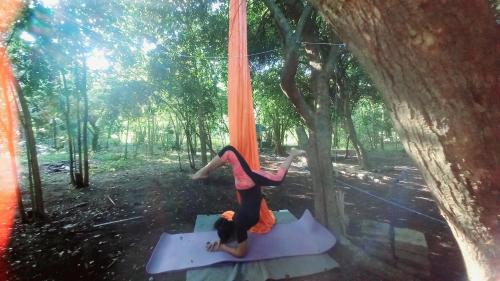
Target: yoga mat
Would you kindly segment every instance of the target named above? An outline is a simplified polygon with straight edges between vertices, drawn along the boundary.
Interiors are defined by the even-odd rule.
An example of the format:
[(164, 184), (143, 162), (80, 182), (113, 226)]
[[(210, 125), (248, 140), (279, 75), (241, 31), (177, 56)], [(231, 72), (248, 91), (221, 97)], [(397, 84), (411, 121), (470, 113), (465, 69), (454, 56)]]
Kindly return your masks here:
[(320, 254), (333, 247), (336, 241), (335, 237), (324, 227), (315, 220), (307, 209), (299, 220), (290, 223), (282, 224), (277, 224), (272, 231), (264, 235), (254, 234), (250, 233), (248, 239), (249, 245), (247, 255), (242, 258), (237, 258), (224, 252), (209, 252), (205, 250), (206, 242), (213, 241), (218, 239), (216, 232), (212, 231), (177, 234), (172, 234), (164, 233), (156, 246), (146, 267), (147, 272), (152, 274), (201, 267), (223, 262), (233, 262), (252, 261), (268, 259), (291, 256)]
[[(226, 262), (204, 267), (186, 270), (186, 281), (244, 281), (248, 280), (255, 281), (264, 281), (305, 276), (334, 269), (338, 267), (337, 262), (326, 253), (323, 254), (286, 257), (264, 260), (239, 263), (237, 262)], [(219, 215), (198, 215), (195, 223), (194, 232), (205, 231), (209, 231), (213, 229), (214, 222), (218, 219)], [(277, 224), (289, 223), (297, 220), (297, 218), (287, 210), (273, 211)]]

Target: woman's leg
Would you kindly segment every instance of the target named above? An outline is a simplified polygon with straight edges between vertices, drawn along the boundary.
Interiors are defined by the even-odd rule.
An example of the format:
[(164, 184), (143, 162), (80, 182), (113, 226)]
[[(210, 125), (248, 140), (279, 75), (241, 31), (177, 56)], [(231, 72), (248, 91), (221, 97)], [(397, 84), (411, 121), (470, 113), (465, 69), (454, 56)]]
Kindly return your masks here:
[(225, 162), (217, 155), (205, 166), (199, 170), (194, 174), (190, 177), (194, 180), (203, 179), (208, 177), (208, 174), (220, 167), (220, 166), (224, 165)]
[(276, 186), (282, 183), (291, 164), (294, 158), (297, 156), (305, 154), (305, 151), (301, 150), (292, 150), (286, 160), (282, 163), (280, 167), (276, 173), (272, 173), (264, 171), (252, 172), (254, 174), (252, 178), (258, 185), (265, 186)]

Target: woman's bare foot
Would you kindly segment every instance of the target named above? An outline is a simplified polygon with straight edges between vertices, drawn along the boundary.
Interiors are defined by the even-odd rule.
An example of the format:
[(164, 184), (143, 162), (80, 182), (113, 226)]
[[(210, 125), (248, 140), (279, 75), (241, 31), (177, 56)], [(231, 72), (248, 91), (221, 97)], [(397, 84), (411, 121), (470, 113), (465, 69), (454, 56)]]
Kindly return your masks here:
[(202, 169), (200, 170), (199, 170), (194, 174), (190, 176), (192, 180), (199, 180), (208, 178), (208, 174), (201, 170), (204, 170)]
[(297, 149), (293, 149), (290, 151), (290, 155), (297, 156), (305, 155), (306, 153), (306, 151), (304, 150)]

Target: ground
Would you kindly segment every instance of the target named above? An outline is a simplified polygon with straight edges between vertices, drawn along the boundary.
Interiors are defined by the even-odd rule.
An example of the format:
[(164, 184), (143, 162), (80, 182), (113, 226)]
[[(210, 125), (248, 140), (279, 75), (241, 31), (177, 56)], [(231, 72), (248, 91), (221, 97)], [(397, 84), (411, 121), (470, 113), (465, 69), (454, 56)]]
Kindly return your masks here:
[[(22, 224), (16, 221), (9, 247), (5, 257), (10, 265), (9, 280), (185, 280), (185, 271), (149, 276), (145, 271), (145, 266), (154, 246), (162, 232), (178, 233), (192, 231), (197, 214), (212, 214), (235, 208), (235, 194), (228, 168), (217, 172), (204, 182), (192, 182), (188, 176), (193, 171), (185, 164), (180, 171), (175, 154), (171, 159), (153, 160), (142, 158), (123, 160), (119, 156), (105, 157), (95, 157), (91, 164), (91, 188), (74, 190), (70, 185), (67, 173), (56, 168), (62, 163), (60, 159), (45, 159), (42, 166), (45, 202), (48, 217), (47, 222), (38, 224)], [(449, 229), (446, 225), (383, 202), (357, 190), (345, 189), (346, 212), (352, 225), (363, 219), (391, 222), (396, 226), (412, 228), (424, 233), (429, 247), (429, 257), (431, 264), (431, 280), (466, 280), (463, 262), (456, 243)], [(337, 177), (343, 183), (360, 188), (383, 198), (392, 200), (430, 216), (442, 219), (418, 171), (403, 152), (373, 155), (377, 168), (375, 172), (360, 171), (354, 160), (335, 156)], [(297, 218), (306, 209), (313, 210), (311, 182), (305, 161), (295, 162), (282, 186), (266, 189), (266, 195), (271, 209), (289, 209)], [(341, 265), (340, 269), (294, 280), (381, 280), (372, 274), (345, 264), (333, 248), (331, 253)], [(273, 169), (282, 159), (263, 153), (262, 166)], [(127, 221), (99, 226), (101, 224), (124, 219), (133, 219)], [(356, 235), (356, 229), (351, 228), (349, 234)], [(24, 198), (28, 198), (28, 192), (23, 192)]]

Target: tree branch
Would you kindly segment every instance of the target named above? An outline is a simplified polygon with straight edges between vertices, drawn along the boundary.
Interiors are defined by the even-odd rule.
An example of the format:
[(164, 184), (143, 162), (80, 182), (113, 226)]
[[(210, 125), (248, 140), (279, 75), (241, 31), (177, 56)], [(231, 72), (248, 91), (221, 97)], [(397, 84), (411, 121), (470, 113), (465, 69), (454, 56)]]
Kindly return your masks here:
[(307, 5), (303, 10), (301, 15), (298, 21), (295, 33), (296, 39), (298, 44), (301, 40), (301, 36), (307, 21), (312, 12), (312, 7), (309, 5)]
[[(306, 102), (295, 82), (295, 78), (297, 73), (299, 63), (298, 46), (296, 38), (298, 31), (293, 32), (285, 16), (277, 5), (274, 0), (266, 0), (267, 7), (271, 10), (277, 24), (283, 34), (285, 42), (285, 60), (280, 79), (280, 85), (283, 92), (290, 100), (299, 114), (300, 114), (308, 126), (312, 125), (314, 118), (312, 110)], [(311, 11), (310, 7), (305, 9), (301, 16), (302, 21), (300, 23), (297, 27), (301, 34), (307, 18)]]
[(266, 4), (269, 9), (270, 9), (278, 27), (285, 37), (285, 38), (289, 38), (287, 37), (292, 34), (292, 30), (288, 21), (283, 13), (274, 0), (266, 0)]

